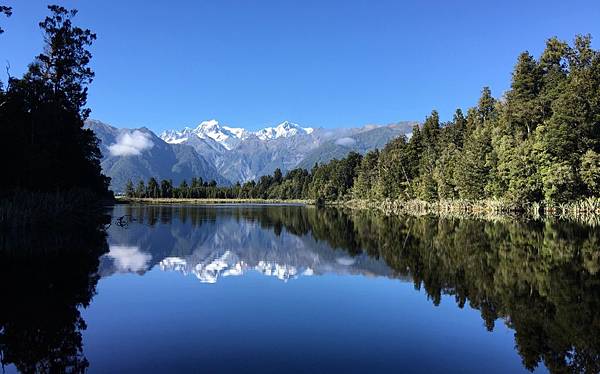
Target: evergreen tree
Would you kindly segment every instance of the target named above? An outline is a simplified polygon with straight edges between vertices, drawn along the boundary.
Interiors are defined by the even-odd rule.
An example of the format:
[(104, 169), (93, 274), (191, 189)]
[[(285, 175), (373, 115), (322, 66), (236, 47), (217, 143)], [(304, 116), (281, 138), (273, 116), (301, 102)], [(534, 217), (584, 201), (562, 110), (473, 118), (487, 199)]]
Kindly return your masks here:
[(600, 155), (592, 150), (588, 150), (582, 157), (581, 162), (581, 168), (580, 172), (582, 180), (588, 190), (588, 193), (595, 195), (600, 195)]
[(131, 179), (128, 179), (125, 189), (125, 195), (128, 197), (134, 197), (135, 195), (135, 191)]
[(144, 181), (141, 179), (140, 179), (136, 188), (135, 192), (135, 196), (138, 198), (142, 198), (147, 197), (146, 192), (146, 187)]
[(51, 14), (40, 23), (45, 43), (44, 51), (35, 59), (22, 79), (11, 78), (0, 104), (0, 159), (7, 160), (17, 157), (21, 163), (7, 162), (3, 167), (3, 175), (6, 182), (2, 184), (0, 192), (8, 192), (18, 190), (41, 191), (63, 191), (76, 189), (86, 189), (101, 195), (107, 195), (109, 179), (101, 174), (100, 161), (101, 156), (97, 139), (91, 129), (82, 128), (90, 111), (85, 107), (87, 96), (87, 87), (92, 81), (94, 74), (88, 66), (91, 56), (88, 48), (96, 38), (92, 31), (73, 26), (72, 19), (76, 13), (59, 6), (49, 6)]
[(357, 175), (352, 190), (353, 197), (357, 199), (375, 199), (375, 185), (379, 177), (379, 170), (378, 166), (379, 158), (379, 150), (375, 149), (374, 151), (369, 152), (364, 156), (360, 165), (358, 168)]
[(146, 193), (147, 197), (153, 198), (157, 198), (160, 197), (160, 189), (159, 185), (157, 181), (154, 177), (151, 177), (148, 182), (146, 190), (147, 191)]

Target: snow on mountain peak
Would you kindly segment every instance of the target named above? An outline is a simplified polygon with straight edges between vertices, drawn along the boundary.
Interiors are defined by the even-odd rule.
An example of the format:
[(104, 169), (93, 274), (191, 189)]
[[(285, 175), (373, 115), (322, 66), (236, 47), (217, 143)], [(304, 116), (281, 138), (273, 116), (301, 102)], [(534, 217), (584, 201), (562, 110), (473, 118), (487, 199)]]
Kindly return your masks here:
[(309, 134), (313, 132), (313, 128), (303, 128), (299, 125), (288, 121), (284, 121), (275, 127), (268, 127), (258, 131), (255, 134), (259, 139), (264, 140), (268, 140), (277, 139), (283, 137), (288, 137), (293, 136), (299, 134)]
[(212, 120), (203, 121), (194, 129), (186, 127), (182, 131), (172, 130), (165, 131), (159, 136), (168, 143), (175, 144), (183, 143), (194, 136), (203, 139), (211, 139), (220, 144), (225, 148), (229, 150), (233, 148), (241, 140), (248, 136), (248, 132), (242, 128), (235, 128), (222, 125), (216, 120), (212, 119)]
[(233, 148), (240, 140), (247, 137), (247, 132), (242, 128), (236, 128), (220, 125), (217, 120), (208, 120), (200, 123), (194, 131), (195, 135), (201, 138), (209, 138), (219, 143), (229, 150)]
[(196, 128), (186, 127), (179, 131), (175, 130), (168, 130), (161, 133), (159, 137), (168, 143), (175, 144), (186, 143), (190, 138), (197, 137), (203, 139), (211, 139), (220, 144), (229, 151), (233, 148), (241, 141), (253, 135), (264, 141), (285, 138), (300, 134), (311, 134), (314, 130), (312, 127), (304, 128), (297, 124), (289, 121), (285, 121), (274, 127), (267, 127), (255, 132), (250, 132), (242, 128), (238, 128), (222, 125), (216, 120), (213, 119), (201, 122)]
[(216, 283), (220, 277), (235, 276), (240, 276), (244, 274), (249, 270), (254, 270), (266, 276), (272, 276), (278, 279), (286, 282), (291, 279), (295, 279), (299, 276), (310, 276), (314, 275), (314, 271), (309, 267), (302, 270), (292, 265), (280, 264), (275, 262), (265, 261), (259, 261), (255, 265), (251, 265), (245, 262), (232, 252), (228, 250), (220, 255), (217, 254), (197, 263), (189, 263), (186, 259), (178, 257), (167, 257), (160, 261), (159, 265), (161, 270), (166, 271), (175, 271), (183, 273), (185, 275), (192, 273), (203, 283)]

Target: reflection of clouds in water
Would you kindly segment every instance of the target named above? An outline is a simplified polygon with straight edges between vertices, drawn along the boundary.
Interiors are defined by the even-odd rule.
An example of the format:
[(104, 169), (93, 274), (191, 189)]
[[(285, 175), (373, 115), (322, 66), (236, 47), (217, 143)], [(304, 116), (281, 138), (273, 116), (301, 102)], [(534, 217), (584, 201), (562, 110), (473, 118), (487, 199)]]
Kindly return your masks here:
[(148, 263), (152, 258), (151, 254), (140, 252), (138, 245), (137, 246), (110, 245), (109, 252), (106, 256), (113, 259), (115, 267), (118, 272), (136, 272), (145, 271), (148, 267)]
[(340, 258), (337, 258), (336, 261), (338, 264), (346, 266), (350, 266), (354, 264), (355, 263), (355, 259), (348, 257), (344, 257)]

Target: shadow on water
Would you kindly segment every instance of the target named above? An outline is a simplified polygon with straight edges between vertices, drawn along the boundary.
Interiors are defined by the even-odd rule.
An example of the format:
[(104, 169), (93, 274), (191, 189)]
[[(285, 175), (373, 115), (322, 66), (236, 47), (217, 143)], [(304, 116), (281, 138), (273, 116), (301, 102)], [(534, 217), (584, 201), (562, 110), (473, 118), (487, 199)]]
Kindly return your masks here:
[(97, 272), (100, 256), (107, 251), (106, 235), (102, 221), (107, 217), (98, 217), (96, 224), (90, 224), (32, 232), (27, 235), (3, 235), (0, 248), (0, 293), (2, 300), (0, 311), (0, 357), (3, 368), (12, 364), (21, 373), (83, 373), (89, 365), (83, 351), (82, 340), (82, 331), (86, 329), (86, 324), (81, 315), (80, 308), (89, 306), (99, 278)]
[[(272, 236), (307, 237), (326, 251), (344, 253), (350, 257), (362, 256), (385, 263), (387, 276), (411, 280), (415, 289), (424, 290), (433, 305), (439, 305), (443, 295), (452, 295), (459, 307), (468, 306), (479, 311), (486, 327), (492, 332), (499, 320), (515, 331), (515, 346), (526, 369), (533, 370), (542, 363), (552, 372), (600, 372), (600, 232), (592, 227), (566, 222), (493, 222), (463, 219), (442, 219), (431, 217), (388, 217), (365, 211), (349, 211), (288, 206), (270, 207), (119, 206), (118, 215), (130, 217), (126, 227), (112, 226), (109, 231), (128, 236), (156, 261), (173, 256), (193, 256), (198, 238), (219, 226), (219, 218), (226, 217), (229, 221), (255, 224)], [(98, 279), (99, 256), (109, 249), (103, 229), (75, 230), (38, 237), (34, 234), (26, 245), (4, 240), (0, 263), (0, 289), (4, 306), (0, 309), (0, 349), (3, 364), (14, 364), (21, 372), (83, 372), (88, 365), (82, 345), (82, 331), (87, 327), (79, 311), (91, 302)], [(283, 263), (293, 257), (292, 249), (279, 248)], [(161, 238), (151, 236), (160, 227), (165, 228)], [(369, 271), (380, 271), (372, 266)]]

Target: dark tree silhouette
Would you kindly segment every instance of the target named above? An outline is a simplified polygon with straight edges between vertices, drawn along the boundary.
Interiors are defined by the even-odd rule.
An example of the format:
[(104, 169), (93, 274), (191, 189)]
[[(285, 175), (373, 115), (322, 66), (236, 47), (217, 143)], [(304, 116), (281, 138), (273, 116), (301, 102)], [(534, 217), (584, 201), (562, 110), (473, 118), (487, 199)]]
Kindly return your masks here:
[(67, 192), (75, 189), (91, 191), (96, 194), (108, 195), (108, 178), (101, 174), (98, 140), (90, 129), (84, 129), (84, 122), (90, 111), (85, 107), (87, 96), (87, 85), (92, 82), (94, 74), (88, 66), (91, 56), (88, 48), (97, 37), (91, 31), (74, 26), (71, 21), (77, 12), (53, 5), (49, 7), (51, 14), (39, 24), (44, 36), (45, 49), (30, 65), (26, 74), (21, 78), (10, 78), (5, 92), (0, 90), (0, 151), (4, 176), (0, 192), (6, 194), (22, 191), (43, 192), (47, 191)]

